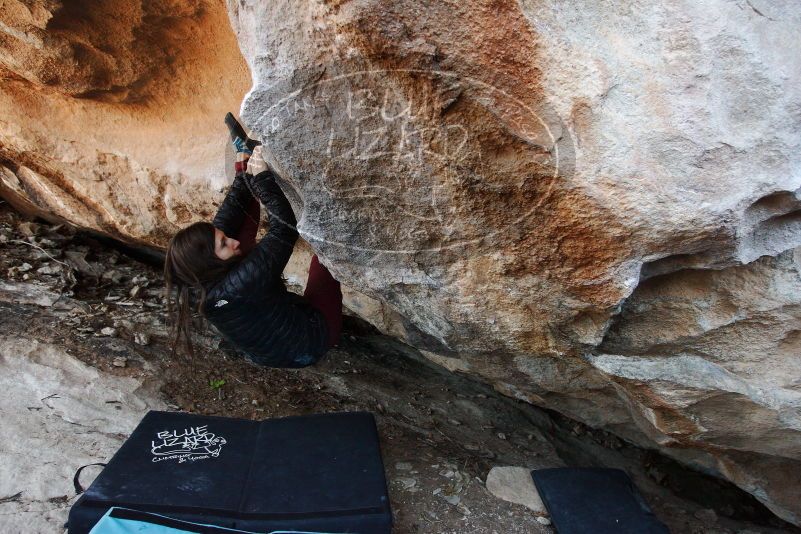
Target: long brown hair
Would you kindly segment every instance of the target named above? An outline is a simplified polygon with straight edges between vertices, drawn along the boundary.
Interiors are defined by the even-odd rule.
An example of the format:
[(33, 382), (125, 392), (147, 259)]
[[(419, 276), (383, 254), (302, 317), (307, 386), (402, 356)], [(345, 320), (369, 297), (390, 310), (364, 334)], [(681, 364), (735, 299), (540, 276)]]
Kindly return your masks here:
[(168, 315), (172, 317), (172, 354), (175, 355), (181, 336), (183, 336), (185, 350), (191, 358), (195, 355), (191, 339), (192, 312), (191, 307), (192, 301), (197, 300), (196, 313), (202, 316), (207, 289), (222, 278), (241, 257), (235, 256), (227, 260), (219, 259), (215, 253), (214, 226), (207, 222), (196, 222), (176, 233), (169, 243), (166, 254), (164, 269)]

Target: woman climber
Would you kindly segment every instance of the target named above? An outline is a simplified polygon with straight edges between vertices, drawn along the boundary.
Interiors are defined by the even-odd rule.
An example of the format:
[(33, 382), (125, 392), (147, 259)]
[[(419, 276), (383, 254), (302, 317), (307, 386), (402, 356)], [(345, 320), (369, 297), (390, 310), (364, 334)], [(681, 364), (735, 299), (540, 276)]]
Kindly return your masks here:
[[(174, 353), (182, 334), (187, 352), (193, 354), (190, 329), (193, 306), (231, 343), (257, 364), (273, 367), (303, 367), (314, 363), (339, 340), (342, 324), (342, 295), (339, 284), (314, 255), (311, 260), (306, 288), (303, 297), (287, 291), (282, 275), (298, 236), (295, 217), (290, 204), (261, 155), (260, 142), (250, 139), (232, 114), (228, 113), (225, 118), (236, 153), (234, 181), (211, 223), (197, 222), (177, 232), (168, 245), (164, 270), (169, 309), (174, 315)], [(260, 215), (259, 201), (268, 210), (269, 231), (259, 242), (255, 241)]]

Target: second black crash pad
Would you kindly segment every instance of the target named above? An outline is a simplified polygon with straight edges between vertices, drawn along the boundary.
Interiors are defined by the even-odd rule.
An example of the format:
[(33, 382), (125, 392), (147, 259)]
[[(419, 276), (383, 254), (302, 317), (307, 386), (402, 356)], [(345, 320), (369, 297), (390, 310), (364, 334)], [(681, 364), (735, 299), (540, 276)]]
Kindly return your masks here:
[(667, 527), (656, 518), (626, 473), (622, 470), (602, 468), (556, 468), (532, 471), (532, 476), (538, 492), (550, 515), (553, 524), (559, 534), (669, 534)]

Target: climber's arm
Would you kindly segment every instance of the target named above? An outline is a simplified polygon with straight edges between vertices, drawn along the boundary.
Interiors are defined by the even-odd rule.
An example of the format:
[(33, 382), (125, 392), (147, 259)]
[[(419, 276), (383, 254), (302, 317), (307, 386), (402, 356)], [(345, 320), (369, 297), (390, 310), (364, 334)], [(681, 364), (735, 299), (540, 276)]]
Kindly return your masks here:
[(296, 226), (297, 222), (291, 206), (287, 198), (277, 182), (275, 173), (268, 169), (254, 176), (249, 174), (244, 176), (253, 194), (268, 211), (269, 225), (268, 236), (273, 236), (294, 244), (298, 237)]
[(234, 180), (222, 203), (219, 207), (212, 224), (217, 228), (224, 232), (226, 236), (234, 238), (238, 237), (244, 221), (248, 215), (248, 209), (253, 199), (252, 195), (245, 180), (244, 175), (238, 174)]
[(253, 194), (258, 198), (268, 211), (269, 217), (269, 229), (267, 235), (259, 241), (250, 253), (226, 276), (226, 281), (233, 284), (237, 293), (251, 295), (265, 295), (270, 286), (279, 279), (290, 258), (299, 234), (296, 229), (296, 220), (290, 204), (275, 179), (275, 174), (269, 169), (255, 176), (247, 174), (244, 178)]

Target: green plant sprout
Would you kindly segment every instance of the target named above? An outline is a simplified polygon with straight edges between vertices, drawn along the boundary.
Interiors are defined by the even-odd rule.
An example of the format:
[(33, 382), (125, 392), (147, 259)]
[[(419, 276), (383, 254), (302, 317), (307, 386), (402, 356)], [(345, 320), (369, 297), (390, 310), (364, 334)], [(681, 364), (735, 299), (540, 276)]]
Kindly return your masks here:
[(223, 379), (213, 380), (213, 379), (209, 381), (209, 384), (212, 389), (219, 390), (223, 385), (227, 382)]

